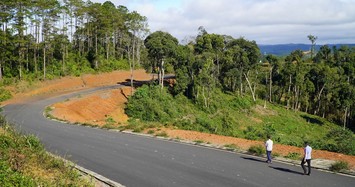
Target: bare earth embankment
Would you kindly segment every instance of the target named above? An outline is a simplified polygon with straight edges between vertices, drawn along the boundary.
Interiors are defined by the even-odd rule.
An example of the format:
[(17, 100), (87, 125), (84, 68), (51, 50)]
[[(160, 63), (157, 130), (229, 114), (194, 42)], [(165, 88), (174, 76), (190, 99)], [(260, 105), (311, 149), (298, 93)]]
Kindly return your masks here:
[[(95, 93), (74, 98), (52, 105), (53, 110), (52, 113), (55, 117), (61, 119), (74, 123), (76, 122), (103, 126), (108, 118), (111, 118), (120, 125), (125, 125), (128, 119), (127, 115), (124, 112), (124, 107), (127, 100), (127, 96), (131, 93), (130, 87), (124, 87), (119, 89), (100, 91)], [(107, 73), (96, 75), (85, 75), (81, 77), (67, 77), (56, 80), (43, 82), (33, 87), (36, 87), (28, 92), (14, 95), (14, 98), (2, 104), (19, 102), (34, 97), (39, 97), (45, 95), (56, 95), (68, 92), (107, 85), (114, 85), (125, 82), (130, 78), (130, 71), (115, 71), (117, 72)], [(252, 145), (263, 145), (262, 141), (254, 141), (237, 138), (209, 134), (197, 132), (174, 129), (161, 129), (172, 138), (178, 138), (187, 140), (208, 142), (215, 145), (227, 145), (234, 144), (241, 149), (246, 150)], [(355, 168), (355, 156), (351, 156), (342, 154), (319, 150), (314, 150), (312, 157), (317, 159), (338, 160), (342, 160), (348, 162), (353, 170)], [(276, 144), (274, 147), (274, 152), (284, 156), (292, 152), (296, 152), (302, 154), (302, 148)], [(134, 72), (134, 79), (138, 81), (148, 80), (153, 79), (151, 75), (147, 74), (142, 70), (138, 70)]]

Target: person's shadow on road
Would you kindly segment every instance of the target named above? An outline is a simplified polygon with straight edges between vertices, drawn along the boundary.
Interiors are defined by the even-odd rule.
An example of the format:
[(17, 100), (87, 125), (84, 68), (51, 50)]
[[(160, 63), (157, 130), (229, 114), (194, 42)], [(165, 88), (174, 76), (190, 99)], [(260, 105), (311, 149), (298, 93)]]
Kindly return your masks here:
[(290, 173), (296, 174), (303, 175), (303, 172), (294, 171), (286, 168), (277, 167), (271, 166), (268, 167), (275, 169), (276, 170), (277, 170)]
[(267, 161), (259, 159), (251, 157), (249, 157), (241, 156), (241, 158), (248, 160), (259, 162), (261, 162), (265, 163)]

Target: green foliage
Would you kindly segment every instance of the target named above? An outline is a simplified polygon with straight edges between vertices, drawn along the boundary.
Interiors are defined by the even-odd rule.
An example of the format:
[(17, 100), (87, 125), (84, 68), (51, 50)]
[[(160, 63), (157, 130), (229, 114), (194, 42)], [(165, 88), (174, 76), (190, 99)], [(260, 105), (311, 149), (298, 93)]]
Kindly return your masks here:
[(154, 134), (156, 132), (153, 130), (148, 130), (148, 132), (146, 133), (150, 134)]
[(236, 150), (240, 150), (240, 147), (236, 146), (238, 145), (232, 144), (228, 144), (223, 146), (225, 147), (229, 150), (233, 150), (232, 151)]
[(0, 160), (0, 186), (6, 187), (15, 186), (22, 186), (33, 187), (37, 186), (35, 181), (28, 176), (24, 176), (24, 175), (18, 172), (12, 170), (10, 166), (6, 161), (2, 160)]
[(111, 116), (109, 118), (108, 116), (105, 120), (106, 125), (105, 123), (105, 125), (111, 126), (117, 123)]
[(10, 91), (7, 90), (1, 87), (0, 88), (0, 102), (10, 99), (12, 96), (10, 92)]
[(329, 169), (334, 172), (339, 172), (343, 170), (349, 170), (350, 166), (349, 168), (349, 163), (345, 161), (339, 161), (335, 162), (335, 163), (331, 165)]
[(201, 144), (205, 142), (202, 140), (195, 140), (194, 142), (197, 144)]
[(259, 145), (253, 145), (249, 147), (248, 152), (255, 155), (260, 156), (264, 154), (265, 154), (265, 148), (263, 146)]
[(345, 130), (338, 128), (336, 129), (330, 130), (326, 136), (326, 138), (333, 140), (334, 140), (334, 143), (330, 143), (324, 146), (325, 149), (335, 152), (343, 153), (351, 155), (355, 155), (355, 138), (354, 134), (350, 131), (349, 130)]
[(168, 137), (168, 134), (167, 133), (163, 131), (164, 132), (160, 132), (155, 135), (157, 136), (164, 137)]
[(291, 153), (287, 153), (289, 154), (284, 157), (287, 158), (294, 160), (300, 160), (301, 158), (301, 154), (296, 152), (289, 152)]
[(149, 86), (145, 85), (137, 90), (134, 95), (130, 97), (125, 112), (131, 117), (139, 119), (146, 121), (159, 121), (163, 123), (167, 123), (171, 119), (179, 118), (180, 114), (179, 109), (174, 107), (176, 102), (171, 95), (166, 92), (166, 90), (161, 90), (161, 88), (157, 86)]
[[(0, 116), (0, 186), (27, 186), (31, 187), (40, 186), (93, 186), (90, 183), (80, 178), (79, 174), (61, 160), (49, 155), (45, 150), (43, 145), (38, 138), (32, 135), (22, 135), (18, 133), (6, 122), (4, 117)], [(44, 176), (38, 174), (43, 172), (47, 174)]]
[(242, 132), (245, 134), (245, 138), (251, 140), (255, 140), (259, 139), (262, 135), (260, 131), (258, 131), (255, 127), (251, 126), (247, 126), (247, 129)]

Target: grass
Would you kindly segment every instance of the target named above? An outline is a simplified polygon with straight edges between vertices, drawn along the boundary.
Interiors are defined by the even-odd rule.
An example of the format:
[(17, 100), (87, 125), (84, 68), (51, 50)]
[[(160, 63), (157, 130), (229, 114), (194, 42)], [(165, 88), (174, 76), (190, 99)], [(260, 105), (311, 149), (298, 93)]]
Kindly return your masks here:
[(232, 144), (227, 144), (223, 146), (226, 148), (227, 148), (227, 150), (233, 151), (240, 150), (240, 147), (236, 146), (238, 145)]
[(289, 154), (284, 157), (287, 158), (294, 160), (300, 160), (301, 158), (301, 154), (300, 153), (292, 152), (291, 153), (287, 153)]
[(155, 131), (151, 129), (150, 131), (149, 129), (147, 133), (150, 134), (154, 134), (155, 132)]
[(80, 177), (79, 173), (72, 169), (72, 166), (67, 164), (62, 160), (54, 157), (47, 153), (38, 138), (32, 135), (23, 135), (18, 133), (7, 123), (3, 117), (0, 117), (0, 186), (79, 186), (93, 186), (95, 185)]
[(263, 146), (259, 145), (253, 145), (249, 147), (248, 152), (254, 155), (261, 156), (265, 153), (265, 148)]
[(161, 133), (157, 133), (156, 136), (162, 137), (166, 137), (164, 138), (168, 137), (168, 134), (165, 132), (159, 132)]
[(335, 162), (335, 163), (331, 165), (329, 169), (334, 172), (339, 172), (343, 170), (349, 170), (350, 166), (349, 168), (349, 163), (345, 161), (339, 161)]
[(202, 140), (195, 140), (194, 142), (197, 144), (201, 144), (205, 142)]

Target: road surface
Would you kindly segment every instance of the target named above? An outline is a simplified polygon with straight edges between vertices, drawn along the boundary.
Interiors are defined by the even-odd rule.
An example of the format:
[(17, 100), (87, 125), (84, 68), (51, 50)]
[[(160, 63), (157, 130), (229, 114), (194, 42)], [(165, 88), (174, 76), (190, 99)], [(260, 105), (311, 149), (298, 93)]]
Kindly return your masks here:
[(45, 108), (50, 104), (104, 89), (115, 89), (119, 86), (97, 88), (54, 97), (46, 97), (34, 99), (25, 103), (4, 106), (2, 114), (11, 122), (15, 123), (17, 128), (24, 132), (37, 135), (44, 144), (47, 150), (74, 162), (81, 166), (126, 186), (137, 186), (152, 187), (165, 186), (169, 187), (178, 186), (208, 187), (238, 186), (252, 187), (257, 186), (285, 186), (289, 187), (304, 186), (328, 186), (355, 187), (355, 178), (314, 170), (310, 176), (303, 176), (300, 167), (275, 162), (271, 164), (264, 163), (264, 159), (236, 153), (163, 140), (155, 138), (105, 130), (82, 126), (70, 125), (46, 119), (43, 115)]

